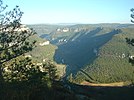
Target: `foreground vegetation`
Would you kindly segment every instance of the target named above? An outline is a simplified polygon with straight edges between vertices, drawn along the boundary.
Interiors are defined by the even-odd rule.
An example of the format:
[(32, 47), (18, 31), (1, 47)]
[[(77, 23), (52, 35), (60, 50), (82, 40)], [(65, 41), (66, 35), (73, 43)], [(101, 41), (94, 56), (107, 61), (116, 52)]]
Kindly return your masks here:
[[(20, 20), (23, 14), (23, 13), (17, 5), (12, 11), (6, 12), (5, 11), (7, 7), (7, 6), (4, 5), (2, 0), (0, 0), (0, 24), (0, 74), (0, 100), (52, 100), (56, 99), (58, 100), (62, 99), (67, 100), (74, 100), (76, 99), (75, 95), (67, 90), (62, 84), (55, 81), (59, 79), (59, 78), (57, 74), (57, 70), (56, 65), (48, 60), (47, 60), (43, 63), (44, 62), (40, 63), (35, 57), (35, 59), (31, 59), (31, 57), (26, 57), (26, 54), (28, 53), (34, 52), (31, 50), (36, 50), (36, 44), (38, 40), (30, 39), (31, 38), (35, 36), (35, 32), (31, 29), (22, 25)], [(48, 59), (53, 57), (51, 55)]]

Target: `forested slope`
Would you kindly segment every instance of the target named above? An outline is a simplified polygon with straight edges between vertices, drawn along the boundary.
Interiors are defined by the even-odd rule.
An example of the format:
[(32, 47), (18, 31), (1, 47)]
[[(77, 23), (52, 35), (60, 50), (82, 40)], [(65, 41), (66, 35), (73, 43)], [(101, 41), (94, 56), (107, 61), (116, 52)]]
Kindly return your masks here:
[[(123, 28), (122, 30), (121, 28), (121, 33), (119, 34), (114, 35), (112, 39), (110, 41), (100, 48), (98, 55), (98, 58), (91, 64), (90, 64), (85, 68), (82, 70), (87, 74), (82, 73), (81, 71), (77, 73), (76, 78), (76, 80), (80, 82), (80, 81), (85, 80), (90, 81), (88, 82), (105, 83), (117, 82), (132, 81), (133, 83), (134, 79), (134, 67), (129, 61), (130, 56), (133, 56), (134, 54), (134, 47), (126, 43), (126, 38), (134, 38), (133, 31), (134, 33), (134, 29), (132, 28)], [(86, 76), (89, 75), (90, 77)]]
[[(30, 37), (29, 40), (30, 41), (36, 41), (36, 45), (35, 43), (36, 47), (34, 49), (26, 54), (27, 55), (31, 56), (33, 59), (38, 61), (41, 62), (46, 59), (46, 60), (50, 60), (53, 61), (54, 60), (53, 57), (55, 53), (55, 51), (57, 48), (57, 46), (53, 45), (50, 43), (49, 42), (48, 40), (45, 39), (40, 38), (37, 34), (35, 35)], [(47, 44), (47, 41), (48, 41), (48, 43), (48, 44), (43, 45), (43, 43), (45, 43), (46, 41)]]

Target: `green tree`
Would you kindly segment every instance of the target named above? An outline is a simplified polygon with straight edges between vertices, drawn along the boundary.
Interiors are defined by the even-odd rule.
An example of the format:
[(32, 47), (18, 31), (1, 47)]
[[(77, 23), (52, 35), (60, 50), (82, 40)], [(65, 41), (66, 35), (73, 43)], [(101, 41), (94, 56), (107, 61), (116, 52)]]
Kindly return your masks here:
[(0, 7), (1, 9), (0, 14), (1, 12), (0, 17), (0, 79), (2, 83), (4, 80), (2, 75), (3, 69), (3, 67), (2, 67), (4, 63), (16, 58), (28, 51), (32, 50), (33, 46), (33, 43), (29, 43), (26, 39), (30, 36), (34, 34), (34, 32), (33, 31), (29, 29), (25, 30), (22, 29), (22, 25), (20, 24), (21, 18), (23, 13), (17, 5), (12, 11), (6, 12), (4, 13), (5, 9), (6, 11), (7, 6), (5, 6), (4, 8), (2, 0), (1, 2), (0, 0)]
[(24, 13), (20, 10), (19, 6), (17, 6), (11, 11), (6, 11), (7, 5), (5, 6), (4, 7), (3, 2), (4, 1), (0, 0), (0, 82), (4, 82), (2, 74), (3, 70), (2, 66), (3, 64), (4, 63), (10, 61), (10, 60), (19, 56), (31, 50), (32, 50), (33, 46), (33, 43), (29, 43), (27, 40), (27, 38), (34, 34), (34, 31), (30, 29), (22, 29), (21, 18), (23, 14)]
[[(41, 64), (37, 62), (25, 57), (24, 54), (27, 52), (31, 51), (35, 46), (35, 41), (31, 42), (27, 39), (35, 33), (32, 29), (26, 28), (21, 24), (21, 18), (23, 14), (24, 13), (20, 10), (19, 6), (17, 6), (11, 11), (6, 12), (7, 5), (4, 6), (2, 0), (0, 0), (0, 100), (48, 100), (52, 100), (56, 99), (58, 100), (61, 98), (69, 98), (66, 100), (70, 100), (71, 96), (73, 100), (74, 100), (72, 96), (65, 95), (63, 94), (57, 93), (57, 89), (54, 93), (52, 88), (51, 90), (47, 87), (52, 85), (52, 81), (57, 77), (56, 72), (57, 74), (56, 66), (52, 63), (48, 62), (44, 64)], [(67, 91), (69, 95), (71, 94)], [(60, 89), (63, 90), (63, 88)]]
[[(35, 32), (31, 29), (28, 28), (21, 24), (21, 18), (23, 14), (24, 13), (20, 10), (19, 6), (16, 6), (13, 10), (9, 11), (6, 11), (7, 5), (4, 6), (3, 2), (4, 1), (0, 0), (0, 89), (1, 87), (0, 94), (0, 99), (5, 97), (5, 98), (11, 93), (12, 100), (17, 99), (13, 97), (17, 97), (19, 98), (24, 96), (23, 100), (30, 100), (25, 98), (28, 98), (33, 92), (34, 91), (38, 91), (40, 88), (49, 87), (45, 85), (47, 85), (51, 86), (52, 81), (56, 78), (56, 66), (53, 64), (49, 62), (45, 64), (40, 64), (37, 62), (25, 57), (24, 54), (27, 52), (31, 51), (35, 46), (35, 41), (29, 41), (29, 37), (35, 34)], [(20, 93), (20, 95), (15, 93)], [(18, 89), (19, 87), (19, 91)]]
[[(35, 46), (35, 41), (31, 42), (29, 42), (28, 38), (36, 33), (33, 30), (23, 26), (21, 23), (21, 18), (23, 14), (23, 13), (17, 5), (12, 11), (7, 12), (5, 11), (7, 7), (8, 6), (3, 6), (3, 4), (2, 0), (0, 0), (0, 40), (0, 79), (2, 84), (6, 78), (6, 81), (21, 81), (31, 79), (36, 76), (43, 77), (42, 75), (47, 76), (52, 80), (56, 78), (56, 69), (55, 65), (49, 62), (45, 63), (47, 64), (37, 65), (37, 62), (34, 62), (24, 57), (24, 54), (27, 52), (31, 51)], [(40, 70), (45, 70), (45, 72), (44, 72)], [(37, 79), (37, 78), (38, 77), (34, 78)], [(46, 73), (48, 74), (43, 74)], [(38, 72), (38, 76), (37, 74)], [(39, 74), (40, 73), (42, 74)]]
[(131, 22), (134, 23), (134, 9), (133, 7), (130, 11), (132, 12), (131, 17), (132, 18)]
[[(127, 45), (128, 44), (132, 46), (134, 46), (134, 39), (126, 38)], [(132, 18), (131, 22), (134, 23), (134, 8), (133, 8), (129, 11), (133, 12), (131, 14), (131, 18)], [(131, 65), (134, 65), (134, 57), (130, 57), (132, 58), (129, 58), (129, 62), (133, 64)]]

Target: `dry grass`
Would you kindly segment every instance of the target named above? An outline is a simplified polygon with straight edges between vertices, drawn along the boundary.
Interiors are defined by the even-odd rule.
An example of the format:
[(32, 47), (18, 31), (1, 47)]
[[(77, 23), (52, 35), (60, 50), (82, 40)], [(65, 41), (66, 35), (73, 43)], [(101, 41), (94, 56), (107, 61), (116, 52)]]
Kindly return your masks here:
[(94, 86), (100, 86), (104, 87), (102, 86), (115, 87), (119, 87), (126, 86), (131, 84), (131, 82), (122, 82), (108, 83), (92, 83), (85, 81), (84, 80), (81, 84), (81, 85)]

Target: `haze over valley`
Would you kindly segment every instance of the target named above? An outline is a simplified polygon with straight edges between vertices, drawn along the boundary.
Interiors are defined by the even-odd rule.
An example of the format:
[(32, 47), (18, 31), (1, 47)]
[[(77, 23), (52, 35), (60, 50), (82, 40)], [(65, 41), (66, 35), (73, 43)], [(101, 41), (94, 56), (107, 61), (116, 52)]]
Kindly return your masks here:
[(105, 0), (13, 0), (0, 0), (0, 100), (134, 100), (134, 5), (134, 0), (113, 0), (109, 1)]
[[(68, 26), (62, 25), (31, 25), (29, 26), (33, 28), (39, 33), (37, 33), (41, 38), (46, 39), (51, 43), (58, 47), (55, 49), (55, 53), (53, 56), (53, 60), (57, 63), (66, 65), (66, 75), (69, 75), (71, 72), (74, 76), (81, 70), (85, 70), (89, 75), (91, 70), (95, 69), (93, 68), (98, 68), (95, 64), (98, 59), (100, 60), (104, 56), (103, 60), (104, 59), (108, 59), (111, 61), (110, 62), (106, 60), (104, 61), (105, 65), (106, 66), (112, 67), (109, 69), (107, 69), (107, 71), (111, 71), (111, 69), (114, 66), (116, 66), (116, 70), (120, 71), (120, 67), (118, 70), (118, 68), (115, 64), (118, 63), (119, 68), (123, 63), (124, 62), (133, 68), (131, 64), (129, 64), (129, 56), (133, 56), (133, 51), (125, 41), (126, 41), (125, 37), (133, 37), (132, 33), (134, 25), (130, 24), (79, 24), (77, 25), (66, 25)], [(100, 65), (104, 63), (102, 62), (102, 61), (98, 63), (100, 67), (104, 67), (104, 65)], [(116, 78), (120, 76), (115, 76), (115, 81), (114, 79), (110, 81), (115, 83)], [(121, 64), (117, 59), (118, 59), (123, 60)], [(92, 73), (96, 74), (92, 70), (91, 74)], [(121, 45), (119, 41), (123, 41), (121, 43)], [(112, 77), (108, 75), (108, 78)], [(120, 80), (118, 81), (123, 81), (124, 79)], [(129, 81), (129, 78), (128, 80), (126, 79), (125, 81)], [(93, 67), (90, 69), (91, 65)], [(130, 67), (127, 69), (130, 70)], [(125, 72), (121, 72), (122, 74)], [(128, 72), (129, 76), (130, 72)], [(105, 82), (110, 82), (108, 81), (107, 81)]]

